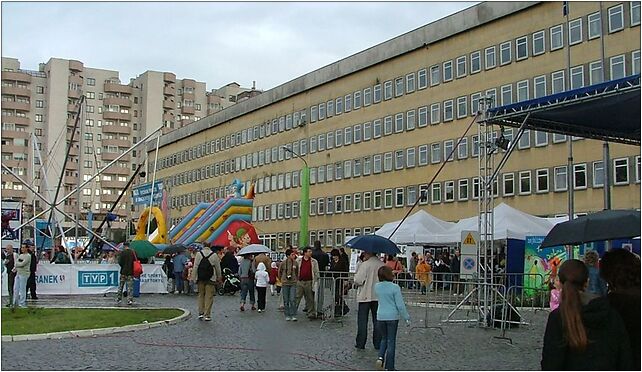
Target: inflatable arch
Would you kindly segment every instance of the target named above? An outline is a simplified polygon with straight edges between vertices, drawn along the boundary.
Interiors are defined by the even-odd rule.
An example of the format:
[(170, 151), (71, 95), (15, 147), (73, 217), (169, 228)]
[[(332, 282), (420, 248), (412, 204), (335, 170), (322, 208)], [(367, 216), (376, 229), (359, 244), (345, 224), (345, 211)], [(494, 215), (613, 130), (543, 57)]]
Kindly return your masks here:
[[(157, 229), (158, 233), (151, 241), (151, 243), (156, 244), (163, 244), (167, 243), (167, 228), (165, 223), (165, 219), (161, 211), (158, 207), (151, 208), (151, 213), (155, 219), (157, 224)], [(147, 224), (150, 213), (150, 208), (148, 207), (143, 210), (141, 215), (137, 224), (136, 233), (134, 240), (143, 240), (147, 238), (146, 235)]]

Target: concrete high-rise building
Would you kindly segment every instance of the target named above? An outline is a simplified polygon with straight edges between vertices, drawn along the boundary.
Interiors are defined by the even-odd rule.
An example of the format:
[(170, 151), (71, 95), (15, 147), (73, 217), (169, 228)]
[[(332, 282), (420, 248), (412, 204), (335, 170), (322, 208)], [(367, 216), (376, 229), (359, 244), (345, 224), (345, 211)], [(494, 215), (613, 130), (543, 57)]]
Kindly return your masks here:
[[(53, 58), (46, 63), (41, 63), (37, 71), (21, 69), (19, 59), (2, 57), (2, 162), (49, 200), (54, 198), (63, 164), (65, 164), (58, 200), (65, 196), (144, 137), (162, 125), (163, 134), (187, 125), (234, 103), (238, 94), (250, 90), (238, 87), (238, 93), (214, 98), (221, 103), (220, 107), (208, 106), (212, 94), (207, 91), (205, 83), (189, 79), (179, 79), (171, 72), (146, 71), (126, 84), (121, 83), (118, 71), (85, 67), (81, 61)], [(94, 229), (118, 199), (119, 194), (140, 162), (146, 161), (144, 147), (141, 145), (106, 169), (100, 176), (66, 199), (61, 207), (72, 216), (78, 214), (83, 224), (87, 223), (88, 213), (93, 213)], [(24, 201), (25, 217), (30, 217), (44, 209), (47, 205), (35, 196), (15, 176), (2, 172), (2, 198)], [(112, 229), (127, 229), (127, 220), (132, 216), (131, 194), (127, 193), (120, 201), (114, 212), (119, 219), (112, 223)], [(57, 212), (56, 217), (66, 227), (73, 227), (72, 220)], [(78, 119), (78, 102), (84, 94), (85, 100)], [(73, 142), (66, 161), (67, 145), (73, 138)], [(73, 134), (74, 123), (78, 120), (77, 132)]]

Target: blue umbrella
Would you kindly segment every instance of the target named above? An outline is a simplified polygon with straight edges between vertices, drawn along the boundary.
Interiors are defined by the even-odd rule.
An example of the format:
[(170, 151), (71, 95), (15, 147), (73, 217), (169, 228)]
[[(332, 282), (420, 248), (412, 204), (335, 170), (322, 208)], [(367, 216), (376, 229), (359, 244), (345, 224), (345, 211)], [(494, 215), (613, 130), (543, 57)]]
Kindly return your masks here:
[(401, 252), (395, 243), (388, 239), (384, 237), (372, 234), (374, 235), (364, 235), (358, 236), (352, 239), (345, 244), (351, 248), (360, 250), (371, 253), (382, 253), (390, 255), (400, 254)]

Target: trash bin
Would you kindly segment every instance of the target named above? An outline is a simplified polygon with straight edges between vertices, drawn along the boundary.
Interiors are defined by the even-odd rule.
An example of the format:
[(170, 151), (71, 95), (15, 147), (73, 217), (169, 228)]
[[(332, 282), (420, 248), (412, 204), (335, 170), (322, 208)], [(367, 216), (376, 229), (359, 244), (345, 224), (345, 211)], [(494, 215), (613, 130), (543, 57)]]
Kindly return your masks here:
[(133, 283), (133, 297), (137, 297), (136, 298), (140, 297), (140, 279), (138, 278), (134, 278)]

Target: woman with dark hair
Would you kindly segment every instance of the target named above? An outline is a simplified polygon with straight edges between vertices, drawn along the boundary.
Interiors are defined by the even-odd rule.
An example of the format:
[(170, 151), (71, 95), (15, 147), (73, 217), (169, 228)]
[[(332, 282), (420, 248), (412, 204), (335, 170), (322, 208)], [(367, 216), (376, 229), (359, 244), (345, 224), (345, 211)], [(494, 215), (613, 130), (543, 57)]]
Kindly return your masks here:
[(588, 282), (588, 270), (582, 261), (572, 259), (564, 262), (561, 266), (558, 273), (560, 282), (562, 286), (562, 295), (560, 307), (549, 314), (544, 337), (541, 365), (543, 370), (626, 370), (631, 368), (631, 352), (627, 333), (621, 318), (615, 310), (611, 308), (606, 297), (595, 297), (585, 292)]
[(641, 273), (640, 268), (640, 259), (634, 254), (623, 249), (617, 249), (606, 253), (601, 262), (600, 275), (608, 284), (608, 297), (610, 305), (619, 313), (622, 318), (628, 333), (631, 347), (632, 362), (631, 369), (641, 370), (641, 357), (640, 353), (641, 341), (641, 336), (640, 332), (641, 324), (640, 313), (641, 315), (640, 277)]

